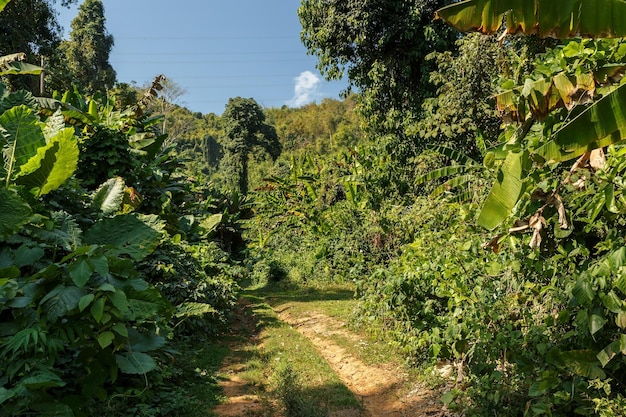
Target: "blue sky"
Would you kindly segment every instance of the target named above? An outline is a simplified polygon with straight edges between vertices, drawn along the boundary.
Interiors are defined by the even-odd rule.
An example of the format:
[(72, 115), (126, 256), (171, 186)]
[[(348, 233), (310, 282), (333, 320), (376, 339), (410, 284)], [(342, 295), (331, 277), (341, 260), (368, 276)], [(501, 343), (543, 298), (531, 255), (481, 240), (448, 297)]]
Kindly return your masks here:
[[(195, 112), (222, 114), (229, 97), (251, 97), (264, 107), (277, 107), (285, 105), (297, 107), (312, 101), (320, 101), (323, 97), (339, 98), (339, 92), (347, 87), (347, 81), (325, 82), (315, 67), (316, 57), (308, 55), (299, 38), (301, 29), (297, 14), (299, 0), (202, 0), (104, 0), (107, 31), (114, 36), (115, 44), (109, 59), (117, 73), (118, 81), (144, 86), (161, 73), (187, 91), (176, 102)], [(65, 37), (69, 36), (71, 20), (76, 16), (77, 6), (69, 10), (59, 7), (59, 21), (65, 29)]]

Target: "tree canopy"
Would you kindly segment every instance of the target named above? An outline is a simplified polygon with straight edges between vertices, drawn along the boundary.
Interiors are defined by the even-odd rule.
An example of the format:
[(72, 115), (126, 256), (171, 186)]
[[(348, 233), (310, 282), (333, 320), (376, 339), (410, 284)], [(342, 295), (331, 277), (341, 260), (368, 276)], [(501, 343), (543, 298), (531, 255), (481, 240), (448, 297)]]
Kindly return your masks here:
[[(61, 29), (58, 23), (53, 6), (57, 0), (22, 0), (8, 2), (0, 15), (0, 57), (16, 53), (26, 53), (26, 62), (39, 63), (41, 55), (51, 59), (58, 54), (58, 46), (61, 40)], [(9, 87), (16, 89), (22, 88), (32, 91), (37, 91), (39, 84), (38, 79), (22, 76), (20, 77), (10, 77)], [(75, 0), (64, 0), (60, 2), (63, 7), (75, 2)]]
[(255, 149), (259, 149), (268, 153), (274, 160), (280, 155), (281, 147), (275, 128), (265, 122), (265, 115), (262, 109), (254, 99), (237, 97), (230, 99), (222, 116), (224, 129), (223, 147), (225, 151), (224, 165), (235, 176), (240, 194), (246, 194), (248, 190), (248, 168), (249, 154)]
[(434, 64), (425, 59), (429, 53), (453, 48), (457, 36), (454, 31), (439, 22), (433, 22), (434, 10), (450, 2), (443, 0), (398, 1), (386, 0), (329, 0), (303, 0), (298, 12), (303, 27), (301, 38), (310, 53), (318, 57), (318, 68), (327, 79), (339, 79), (346, 74), (352, 86), (357, 88), (362, 94), (362, 108), (373, 126), (386, 131), (397, 133), (401, 132), (402, 119), (410, 118), (412, 114), (418, 113), (423, 99), (432, 95), (435, 91), (429, 80), (429, 74), (434, 68)]
[(116, 78), (115, 71), (109, 62), (109, 56), (114, 43), (113, 36), (106, 31), (105, 22), (104, 7), (101, 0), (86, 0), (79, 8), (78, 14), (71, 24), (72, 28), (69, 41), (63, 43), (62, 48), (66, 54), (66, 63), (73, 77), (72, 81), (89, 93), (108, 90), (115, 84)]

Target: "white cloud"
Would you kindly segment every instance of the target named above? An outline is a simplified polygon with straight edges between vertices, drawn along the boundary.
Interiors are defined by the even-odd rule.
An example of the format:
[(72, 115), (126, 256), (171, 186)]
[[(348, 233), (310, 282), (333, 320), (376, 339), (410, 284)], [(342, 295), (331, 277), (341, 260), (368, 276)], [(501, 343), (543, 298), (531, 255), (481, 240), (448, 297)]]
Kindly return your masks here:
[(310, 71), (305, 71), (295, 78), (294, 96), (287, 104), (292, 107), (299, 107), (315, 100), (318, 95), (318, 91), (322, 80), (316, 75)]

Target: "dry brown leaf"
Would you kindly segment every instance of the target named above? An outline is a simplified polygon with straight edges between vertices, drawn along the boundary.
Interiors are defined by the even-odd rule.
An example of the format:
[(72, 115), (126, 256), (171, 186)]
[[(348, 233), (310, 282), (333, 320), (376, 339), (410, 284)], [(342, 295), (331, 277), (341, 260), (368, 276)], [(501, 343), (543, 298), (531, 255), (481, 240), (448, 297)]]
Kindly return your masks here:
[(581, 176), (576, 182), (572, 183), (572, 186), (579, 190), (581, 190), (585, 188), (587, 179), (585, 176)]
[(593, 169), (598, 170), (603, 169), (606, 164), (606, 157), (603, 148), (597, 148), (590, 152), (589, 164)]
[(529, 221), (527, 220), (517, 220), (514, 224), (509, 230), (509, 233), (515, 233), (519, 232), (524, 231), (530, 228)]
[(533, 230), (533, 235), (529, 246), (533, 249), (537, 249), (540, 245), (542, 240), (541, 233), (542, 229), (546, 224), (546, 222), (542, 215), (542, 211), (539, 211), (530, 218), (529, 223), (530, 226)]
[(570, 173), (574, 173), (580, 169), (585, 168), (589, 160), (591, 154), (592, 153), (588, 151), (583, 154), (574, 164), (570, 170)]
[(501, 234), (500, 234), (493, 238), (489, 241), (482, 244), (481, 247), (484, 249), (491, 249), (496, 255), (499, 251), (499, 241), (502, 236)]
[(559, 225), (561, 229), (568, 229), (569, 226), (566, 215), (565, 207), (561, 198), (558, 194), (554, 193), (547, 202), (557, 208), (559, 219)]

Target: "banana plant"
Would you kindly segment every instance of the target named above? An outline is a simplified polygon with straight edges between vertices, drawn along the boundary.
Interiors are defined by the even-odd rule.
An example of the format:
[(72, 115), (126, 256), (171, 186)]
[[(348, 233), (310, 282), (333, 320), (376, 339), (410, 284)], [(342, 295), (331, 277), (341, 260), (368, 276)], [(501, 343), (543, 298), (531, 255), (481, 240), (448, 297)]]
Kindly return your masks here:
[[(531, 247), (538, 247), (541, 239), (540, 231), (547, 224), (542, 214), (545, 207), (551, 204), (557, 208), (559, 229), (570, 227), (559, 192), (563, 189), (583, 190), (570, 179), (586, 163), (589, 167), (588, 176), (595, 172), (594, 184), (598, 186), (574, 195), (591, 200), (578, 215), (578, 220), (590, 226), (602, 210), (609, 213), (608, 218), (615, 223), (610, 230), (619, 230), (619, 220), (609, 216), (623, 212), (622, 177), (611, 173), (611, 164), (624, 166), (623, 158), (606, 159), (596, 166), (591, 161), (594, 155), (603, 155), (605, 146), (610, 153), (623, 153), (623, 144), (626, 137), (626, 44), (623, 39), (607, 40), (601, 38), (626, 37), (626, 0), (465, 0), (438, 10), (437, 16), (462, 31), (476, 30), (485, 33), (496, 33), (505, 25), (506, 33), (545, 36), (567, 39), (575, 37), (600, 38), (593, 43), (586, 39), (571, 42), (555, 50), (563, 54), (549, 64), (538, 62), (533, 73), (519, 89), (509, 89), (498, 98), (499, 109), (508, 116), (509, 128), (503, 135), (503, 144), (492, 153), (492, 159), (503, 159), (494, 185), (482, 208), (478, 223), (488, 229), (495, 229), (511, 214), (524, 195), (529, 200), (542, 201), (532, 216), (509, 230), (534, 230)], [(623, 267), (625, 253), (621, 236), (616, 248), (596, 245), (597, 259), (582, 268), (571, 290), (571, 306), (580, 306), (579, 317), (586, 316), (587, 335), (606, 346), (594, 343), (583, 359), (574, 355), (570, 357), (576, 374), (589, 378), (606, 378), (605, 369), (617, 374), (624, 372), (626, 312), (622, 295), (626, 290)], [(577, 159), (568, 173), (556, 169), (558, 164)], [(553, 190), (546, 192), (539, 186), (542, 182)], [(531, 390), (528, 395), (537, 397), (544, 394)]]
[(461, 31), (477, 31), (487, 34), (497, 33), (505, 24), (507, 34), (538, 35), (542, 37), (553, 37), (563, 39), (578, 37), (626, 37), (626, 2), (622, 0), (532, 0), (466, 0), (440, 8), (435, 15)]
[[(513, 132), (493, 154), (505, 162), (498, 171), (498, 178), (485, 203), (477, 223), (491, 231), (507, 218), (522, 195), (523, 178), (528, 171), (517, 167), (528, 167), (531, 161), (542, 163), (558, 163), (577, 158), (594, 149), (622, 141), (626, 136), (626, 106), (623, 76), (626, 65), (626, 45), (621, 40), (607, 41), (612, 52), (594, 60), (594, 55), (602, 44), (587, 45), (585, 39), (560, 48), (561, 55), (553, 60), (555, 64), (558, 58), (565, 66), (554, 72), (560, 65), (538, 65), (533, 77), (528, 77), (523, 86), (515, 88), (511, 85), (497, 96), (498, 107), (507, 123), (521, 123), (521, 128), (508, 130)], [(587, 1), (583, 0), (559, 1), (531, 0), (514, 0), (506, 2), (491, 0), (467, 0), (438, 9), (437, 16), (461, 31), (478, 31), (491, 34), (498, 32), (504, 23), (507, 33), (518, 33), (565, 38), (580, 36), (597, 38), (626, 36), (626, 2), (622, 0)], [(569, 112), (564, 123), (555, 126), (553, 134), (546, 138), (538, 138), (539, 133), (526, 138), (535, 122), (539, 122), (555, 111), (565, 107)], [(574, 107), (586, 105), (582, 111)], [(527, 153), (519, 153), (525, 146)], [(597, 94), (603, 98), (595, 101)]]
[[(432, 170), (420, 176), (415, 179), (414, 185), (418, 186), (428, 182), (441, 180), (445, 181), (431, 192), (431, 197), (436, 197), (448, 192), (459, 189), (477, 178), (476, 174), (484, 172), (486, 168), (483, 164), (475, 160), (463, 153), (454, 149), (444, 146), (431, 146), (429, 149), (448, 158), (449, 160), (454, 161), (454, 165), (449, 165)], [(468, 192), (460, 192), (454, 197), (458, 201), (466, 201), (471, 197)]]

